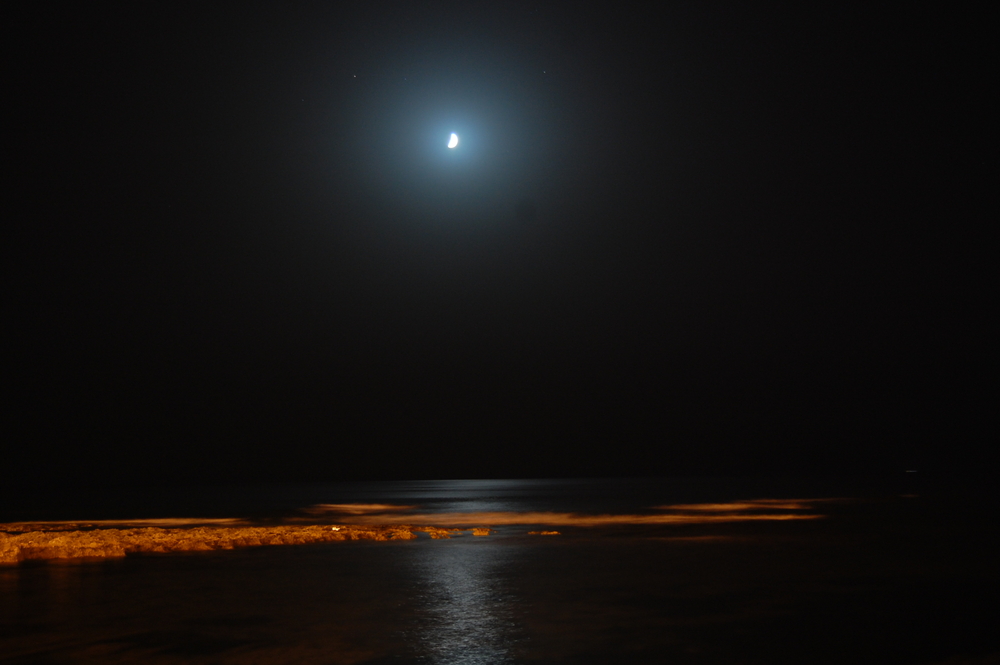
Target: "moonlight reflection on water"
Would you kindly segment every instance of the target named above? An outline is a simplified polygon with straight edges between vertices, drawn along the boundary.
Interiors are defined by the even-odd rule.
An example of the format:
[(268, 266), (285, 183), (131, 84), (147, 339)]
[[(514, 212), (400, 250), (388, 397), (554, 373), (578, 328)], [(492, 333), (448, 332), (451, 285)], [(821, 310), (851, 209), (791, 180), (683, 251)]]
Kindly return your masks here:
[(512, 662), (512, 648), (517, 642), (517, 626), (513, 619), (515, 600), (505, 583), (504, 571), (508, 569), (510, 548), (492, 546), (487, 541), (470, 539), (456, 542), (433, 542), (420, 549), (412, 563), (422, 587), (418, 597), (423, 618), (421, 634), (416, 637), (424, 652), (432, 657), (434, 662), (451, 663), (494, 664)]

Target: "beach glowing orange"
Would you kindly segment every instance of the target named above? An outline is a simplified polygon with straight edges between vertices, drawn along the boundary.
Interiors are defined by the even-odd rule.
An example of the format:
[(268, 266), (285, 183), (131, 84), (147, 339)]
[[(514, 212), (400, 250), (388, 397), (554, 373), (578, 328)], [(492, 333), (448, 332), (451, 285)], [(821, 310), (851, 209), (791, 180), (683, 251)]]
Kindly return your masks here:
[(338, 513), (354, 515), (359, 515), (412, 510), (415, 506), (391, 504), (355, 504), (317, 504), (306, 509), (305, 512), (312, 514)]
[(433, 513), (408, 512), (413, 506), (390, 505), (380, 506), (385, 510), (376, 510), (375, 505), (359, 504), (319, 504), (306, 511), (313, 515), (332, 514), (346, 522), (360, 524), (433, 525), (455, 527), (476, 524), (505, 525), (553, 525), (591, 527), (597, 526), (720, 523), (752, 521), (780, 521), (821, 519), (824, 515), (811, 513), (758, 512), (764, 510), (808, 510), (812, 500), (772, 500), (767, 499), (713, 504), (683, 504), (656, 507), (655, 510), (674, 511), (666, 514), (602, 514), (598, 515), (564, 512), (546, 512), (488, 511)]

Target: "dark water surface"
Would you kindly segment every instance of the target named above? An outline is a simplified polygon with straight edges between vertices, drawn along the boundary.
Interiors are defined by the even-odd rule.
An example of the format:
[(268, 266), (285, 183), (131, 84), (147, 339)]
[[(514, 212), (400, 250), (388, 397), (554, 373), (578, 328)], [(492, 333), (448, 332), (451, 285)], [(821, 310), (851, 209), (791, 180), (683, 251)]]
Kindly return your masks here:
[(109, 497), (81, 497), (73, 506), (7, 503), (5, 519), (123, 519), (188, 516), (290, 520), (315, 504), (401, 504), (425, 514), (554, 512), (578, 515), (650, 515), (666, 504), (721, 502), (760, 498), (847, 499), (812, 503), (805, 511), (818, 519), (661, 524), (624, 521), (597, 526), (559, 525), (560, 536), (528, 535), (540, 525), (505, 523), (492, 536), (392, 542), (341, 542), (203, 553), (132, 556), (118, 560), (28, 564), (0, 569), (0, 663), (1000, 663), (1000, 573), (996, 561), (996, 510), (967, 493), (926, 492), (908, 480), (864, 486), (712, 480), (684, 481), (440, 481), (139, 493)]

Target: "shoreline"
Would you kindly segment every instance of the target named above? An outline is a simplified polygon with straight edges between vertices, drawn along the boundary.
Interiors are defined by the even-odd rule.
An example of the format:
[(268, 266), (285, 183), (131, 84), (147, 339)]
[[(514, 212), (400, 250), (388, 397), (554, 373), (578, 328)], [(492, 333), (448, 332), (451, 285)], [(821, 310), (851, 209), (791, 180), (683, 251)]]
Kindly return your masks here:
[(353, 540), (368, 540), (383, 541), (416, 539), (420, 531), (434, 539), (445, 539), (466, 531), (475, 536), (487, 536), (493, 531), (488, 527), (461, 528), (445, 528), (430, 526), (328, 524), (324, 525), (236, 526), (198, 526), (192, 527), (140, 526), (117, 526), (111, 527), (81, 522), (40, 524), (34, 523), (0, 524), (0, 565), (14, 565), (30, 560), (121, 558), (131, 554), (229, 550), (237, 548), (277, 545), (290, 545)]
[(120, 558), (130, 554), (220, 550), (271, 545), (288, 545), (351, 540), (414, 540), (421, 531), (434, 539), (446, 539), (466, 531), (475, 536), (491, 535), (493, 526), (521, 526), (537, 528), (528, 535), (561, 535), (556, 527), (677, 527), (775, 521), (781, 522), (825, 519), (825, 514), (813, 511), (824, 504), (852, 501), (850, 498), (785, 500), (761, 499), (716, 503), (657, 505), (648, 514), (589, 514), (543, 511), (491, 511), (440, 513), (412, 512), (415, 506), (388, 504), (317, 504), (303, 510), (311, 517), (288, 518), (281, 524), (262, 524), (238, 518), (160, 518), (129, 520), (104, 520), (0, 523), (0, 565), (18, 564), (23, 561), (82, 558)]

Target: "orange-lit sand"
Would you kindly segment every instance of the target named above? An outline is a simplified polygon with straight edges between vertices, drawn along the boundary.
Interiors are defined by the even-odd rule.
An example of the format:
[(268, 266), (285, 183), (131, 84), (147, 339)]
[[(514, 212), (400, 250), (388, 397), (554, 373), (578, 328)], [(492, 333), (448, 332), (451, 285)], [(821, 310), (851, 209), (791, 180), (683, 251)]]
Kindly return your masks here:
[(306, 510), (306, 512), (318, 514), (327, 513), (338, 513), (354, 515), (404, 511), (413, 509), (414, 506), (391, 504), (318, 504)]
[(317, 504), (305, 510), (312, 516), (325, 515), (354, 524), (408, 524), (435, 525), (443, 527), (468, 527), (473, 524), (596, 527), (623, 525), (678, 525), (759, 521), (813, 520), (823, 518), (822, 514), (807, 511), (828, 499), (805, 499), (791, 500), (756, 499), (723, 503), (701, 504), (680, 504), (654, 507), (655, 514), (607, 514), (601, 515), (574, 513), (509, 511), (430, 513), (411, 512), (414, 506), (386, 504)]
[(771, 499), (759, 499), (721, 503), (691, 504), (680, 504), (657, 506), (657, 510), (668, 510), (686, 512), (720, 512), (774, 510), (803, 510), (814, 509), (816, 504), (848, 501), (852, 499), (832, 498), (823, 499), (795, 499), (791, 500)]
[[(655, 507), (656, 512), (645, 514), (594, 514), (508, 511), (452, 513), (417, 513), (414, 506), (386, 504), (319, 504), (305, 510), (311, 522), (324, 515), (340, 524), (304, 524), (261, 526), (234, 519), (158, 519), (134, 521), (47, 522), (0, 524), (0, 563), (9, 564), (31, 559), (51, 559), (93, 557), (121, 557), (131, 553), (221, 550), (247, 546), (295, 544), (351, 540), (409, 540), (424, 532), (434, 539), (446, 539), (463, 531), (470, 531), (475, 536), (488, 536), (492, 531), (490, 527), (502, 525), (583, 527), (679, 525), (765, 521), (811, 520), (823, 518), (823, 514), (807, 511), (823, 500), (778, 500), (763, 499), (710, 504), (683, 504)], [(528, 531), (532, 535), (559, 535), (555, 530)]]
[[(32, 559), (104, 558), (121, 557), (134, 553), (155, 553), (220, 550), (251, 546), (300, 544), (352, 540), (408, 540), (417, 538), (417, 532), (425, 532), (433, 539), (449, 538), (463, 530), (430, 526), (411, 527), (403, 525), (382, 526), (378, 525), (238, 526), (200, 526), (193, 528), (136, 527), (130, 528), (108, 528), (100, 523), (82, 523), (0, 524), (0, 564), (13, 564)], [(475, 536), (490, 535), (489, 527), (479, 527), (471, 530)]]
[(825, 516), (818, 514), (778, 513), (774, 514), (737, 512), (709, 514), (702, 512), (691, 514), (654, 514), (594, 515), (571, 513), (539, 512), (471, 512), (467, 513), (416, 513), (338, 516), (345, 521), (357, 524), (433, 524), (445, 527), (461, 527), (473, 524), (508, 525), (542, 525), (591, 527), (621, 525), (654, 525), (724, 523), (752, 521), (779, 521), (820, 519)]

